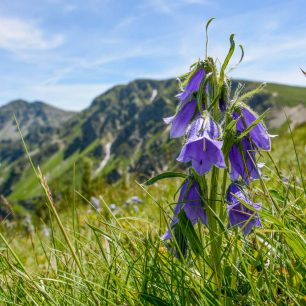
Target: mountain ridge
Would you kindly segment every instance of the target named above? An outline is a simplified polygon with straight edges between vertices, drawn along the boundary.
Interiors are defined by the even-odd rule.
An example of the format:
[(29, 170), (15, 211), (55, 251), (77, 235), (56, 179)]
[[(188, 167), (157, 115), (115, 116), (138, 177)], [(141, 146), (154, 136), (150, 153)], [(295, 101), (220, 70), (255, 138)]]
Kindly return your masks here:
[(46, 103), (41, 101), (28, 102), (19, 98), (18, 100), (14, 100), (0, 107), (0, 142), (4, 140), (15, 140), (19, 138), (19, 134), (16, 125), (14, 117), (13, 119), (14, 114), (19, 124), (22, 129), (24, 135), (27, 135), (31, 129), (49, 126), (54, 128), (58, 127), (65, 121), (71, 117), (76, 113), (62, 110)]
[[(95, 98), (87, 108), (80, 112), (67, 112), (52, 107), (42, 102), (34, 103), (31, 109), (40, 108), (38, 112), (30, 111), (24, 112), (19, 110), (17, 120), (23, 119), (26, 123), (30, 120), (35, 127), (30, 128), (25, 124), (20, 125), (34, 163), (42, 168), (54, 190), (63, 191), (69, 184), (76, 164), (77, 172), (76, 184), (80, 184), (84, 169), (84, 161), (89, 160), (92, 178), (97, 184), (108, 183), (114, 183), (123, 178), (132, 175), (144, 178), (161, 171), (178, 166), (175, 161), (180, 145), (179, 140), (170, 140), (162, 118), (174, 114), (178, 100), (174, 97), (178, 90), (177, 81), (173, 79), (163, 80), (154, 80), (138, 79), (125, 85), (116, 85)], [(5, 140), (0, 138), (0, 159), (2, 174), (0, 178), (0, 193), (7, 196), (13, 201), (35, 197), (40, 194), (40, 190), (26, 157), (19, 139)], [(299, 88), (274, 84), (268, 84), (264, 90), (250, 99), (249, 104), (260, 113), (267, 108), (271, 108), (271, 114), (267, 118), (267, 123), (273, 122), (275, 128), (280, 128), (284, 122), (278, 122), (279, 110), (283, 107), (287, 107), (291, 110), (298, 106), (298, 113), (303, 119), (303, 111), (306, 115), (306, 88)], [(260, 84), (255, 82), (245, 82), (245, 91), (253, 89)], [(233, 88), (237, 87), (238, 81), (233, 80)], [(3, 112), (3, 105), (0, 109), (0, 119)], [(43, 116), (47, 116), (47, 121), (42, 120)], [(38, 116), (33, 118), (33, 113)]]

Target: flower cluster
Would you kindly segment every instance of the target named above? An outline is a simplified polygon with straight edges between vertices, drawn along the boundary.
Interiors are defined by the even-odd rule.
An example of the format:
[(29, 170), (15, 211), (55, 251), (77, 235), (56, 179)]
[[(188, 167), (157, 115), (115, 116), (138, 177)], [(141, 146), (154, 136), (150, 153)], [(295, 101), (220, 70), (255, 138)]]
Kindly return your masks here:
[(204, 191), (199, 183), (199, 179), (206, 176), (214, 167), (223, 169), (229, 176), (231, 182), (222, 201), (227, 203), (229, 227), (240, 227), (244, 235), (249, 234), (254, 226), (261, 226), (257, 211), (261, 205), (252, 203), (243, 189), (243, 185), (248, 186), (252, 181), (260, 178), (260, 171), (261, 165), (256, 163), (256, 155), (259, 150), (269, 151), (271, 147), (271, 141), (266, 128), (256, 113), (240, 100), (231, 98), (230, 91), (230, 83), (225, 75), (221, 87), (214, 62), (206, 59), (197, 63), (189, 74), (185, 78), (181, 92), (176, 97), (180, 100), (175, 115), (163, 120), (170, 125), (170, 138), (184, 137), (184, 143), (177, 160), (183, 163), (191, 163), (192, 170), (182, 185), (178, 202), (174, 209), (174, 216), (167, 232), (162, 236), (162, 240), (171, 239), (179, 221), (179, 215), (182, 210), (193, 225), (199, 221), (209, 227), (210, 222), (206, 212), (208, 203), (202, 195)]

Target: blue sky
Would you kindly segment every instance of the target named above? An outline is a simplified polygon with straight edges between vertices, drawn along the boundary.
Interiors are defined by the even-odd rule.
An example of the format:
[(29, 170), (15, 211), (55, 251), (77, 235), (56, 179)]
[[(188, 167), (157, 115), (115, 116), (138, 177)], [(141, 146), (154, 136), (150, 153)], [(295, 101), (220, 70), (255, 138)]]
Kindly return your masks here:
[(245, 60), (236, 70), (231, 73), (231, 77), (306, 86), (306, 81), (298, 67), (306, 68), (306, 0), (278, 1), (175, 0), (42, 0), (2, 1), (0, 3), (0, 106), (16, 98), (22, 98), (30, 101), (41, 100), (65, 109), (79, 110), (88, 106), (93, 98), (110, 87), (119, 83), (125, 83), (138, 78), (164, 79), (177, 76), (187, 70), (192, 63), (204, 54), (204, 24), (211, 17), (217, 17), (210, 29), (209, 54), (222, 60), (228, 48), (228, 38), (231, 33), (236, 33), (236, 44), (244, 44)]

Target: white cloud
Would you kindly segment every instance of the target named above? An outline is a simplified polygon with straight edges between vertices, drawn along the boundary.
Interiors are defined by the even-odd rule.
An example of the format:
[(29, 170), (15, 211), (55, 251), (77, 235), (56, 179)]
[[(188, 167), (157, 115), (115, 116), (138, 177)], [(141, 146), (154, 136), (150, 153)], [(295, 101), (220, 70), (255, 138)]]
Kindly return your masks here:
[(48, 36), (39, 28), (33, 23), (29, 21), (24, 20), (17, 18), (6, 18), (0, 17), (0, 48), (8, 50), (17, 53), (22, 51), (31, 50), (45, 50), (52, 49), (57, 47), (63, 43), (64, 39), (63, 35), (59, 34)]

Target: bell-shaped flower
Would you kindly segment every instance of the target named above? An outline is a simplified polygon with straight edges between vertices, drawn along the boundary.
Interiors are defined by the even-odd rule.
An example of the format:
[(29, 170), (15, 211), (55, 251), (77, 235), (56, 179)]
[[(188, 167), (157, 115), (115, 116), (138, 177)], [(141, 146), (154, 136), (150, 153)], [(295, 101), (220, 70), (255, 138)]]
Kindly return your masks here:
[(182, 208), (184, 210), (187, 217), (194, 225), (198, 221), (202, 221), (202, 224), (207, 224), (207, 217), (204, 211), (202, 206), (200, 192), (200, 188), (198, 184), (195, 180), (191, 182), (187, 179), (182, 186), (178, 202), (174, 209), (174, 214), (178, 215)]
[(187, 141), (183, 147), (180, 154), (177, 159), (178, 161), (183, 162), (192, 162), (192, 166), (200, 176), (210, 171), (210, 169), (214, 166), (221, 168), (225, 168), (226, 167), (223, 154), (221, 149), (222, 149), (223, 142), (215, 139), (220, 137), (220, 132), (218, 126), (211, 118), (207, 118), (205, 121), (202, 117), (198, 117), (193, 123), (190, 129)]
[(226, 199), (228, 203), (227, 210), (228, 208), (228, 213), (230, 225), (233, 227), (238, 225), (242, 230), (243, 234), (245, 235), (249, 234), (254, 226), (262, 227), (258, 214), (249, 208), (244, 205), (246, 204), (252, 207), (256, 210), (260, 210), (261, 206), (258, 204), (252, 203), (249, 198), (245, 194), (240, 186), (234, 183), (232, 183), (229, 187), (226, 195)]
[[(173, 229), (173, 226), (178, 223), (178, 216), (181, 210), (183, 209), (187, 217), (193, 225), (199, 221), (203, 224), (207, 224), (207, 216), (203, 208), (200, 193), (200, 189), (198, 183), (195, 181), (189, 182), (191, 181), (187, 179), (183, 184), (180, 193), (179, 199), (174, 209), (174, 218), (170, 224), (170, 228)], [(161, 237), (164, 240), (172, 238), (172, 233), (168, 229), (165, 234)]]
[(183, 102), (184, 102), (188, 101), (193, 93), (199, 90), (200, 85), (205, 76), (205, 70), (202, 68), (201, 68), (198, 70), (193, 74), (183, 90), (183, 91), (176, 96), (177, 97)]
[(256, 151), (250, 142), (247, 137), (242, 137), (240, 144), (234, 144), (231, 149), (229, 153), (229, 158), (231, 165), (231, 169), (230, 176), (233, 181), (237, 181), (240, 175), (243, 180), (247, 185), (251, 180), (258, 179), (260, 175), (258, 167), (255, 157)]
[(171, 125), (170, 132), (170, 137), (173, 138), (177, 138), (183, 136), (193, 117), (195, 113), (197, 103), (196, 100), (191, 100), (191, 101), (184, 104), (178, 111), (174, 116), (166, 118), (163, 119), (166, 124), (170, 124)]
[[(263, 150), (269, 151), (271, 148), (271, 142), (270, 137), (267, 131), (267, 130), (262, 122), (259, 122), (253, 127), (249, 133), (250, 138), (255, 145)], [(258, 117), (251, 110), (246, 107), (242, 107), (240, 111), (241, 111), (241, 116), (236, 112), (233, 113), (233, 118), (235, 119), (239, 118), (236, 125), (236, 128), (239, 133), (243, 132), (243, 131), (251, 125), (254, 121), (258, 119)]]

